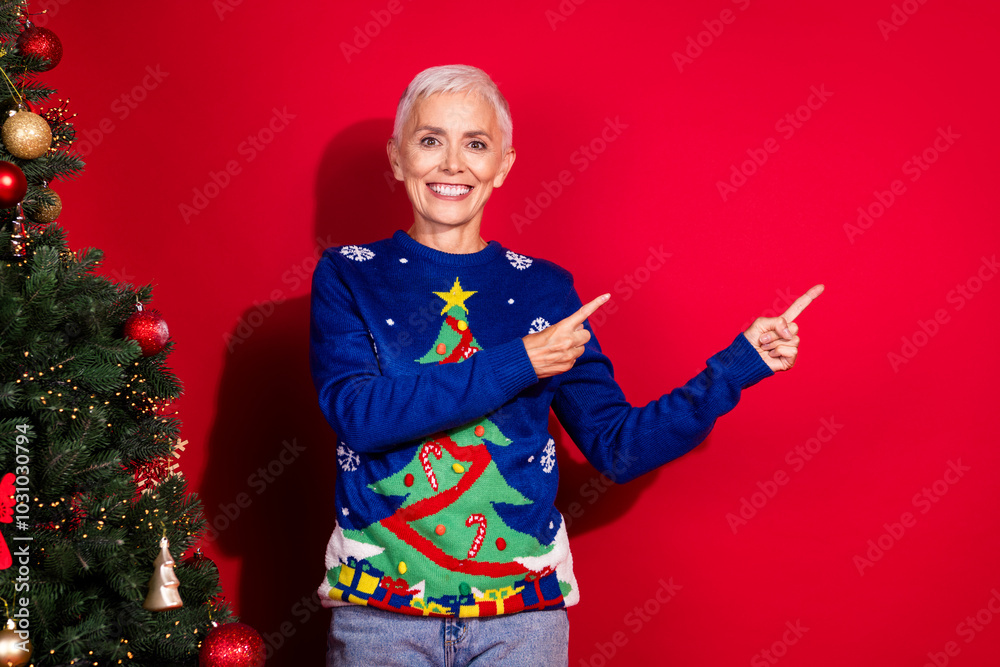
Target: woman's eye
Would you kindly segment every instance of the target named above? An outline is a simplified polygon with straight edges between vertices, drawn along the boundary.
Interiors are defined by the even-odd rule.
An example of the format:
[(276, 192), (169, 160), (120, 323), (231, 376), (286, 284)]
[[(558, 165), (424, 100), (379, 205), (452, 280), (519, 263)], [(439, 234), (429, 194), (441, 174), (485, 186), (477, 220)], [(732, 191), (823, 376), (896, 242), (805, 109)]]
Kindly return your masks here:
[(421, 139), (421, 144), (427, 146), (433, 146), (438, 144), (437, 138), (428, 136)]
[(477, 140), (470, 143), (470, 147), (476, 150), (481, 150), (486, 148), (486, 145), (482, 142)]

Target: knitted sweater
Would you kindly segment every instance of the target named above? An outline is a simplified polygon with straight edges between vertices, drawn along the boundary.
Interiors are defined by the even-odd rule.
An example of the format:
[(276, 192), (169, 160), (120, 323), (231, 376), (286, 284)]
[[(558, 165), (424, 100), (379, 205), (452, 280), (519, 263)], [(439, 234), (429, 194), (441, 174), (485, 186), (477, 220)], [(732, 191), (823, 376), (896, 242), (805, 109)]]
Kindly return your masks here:
[(336, 525), (326, 552), (327, 577), (318, 591), (324, 605), (361, 604), (412, 615), (483, 616), (574, 605), (579, 598), (564, 521), (554, 505), (558, 476), (554, 441), (547, 431), (550, 407), (587, 459), (600, 471), (613, 472), (615, 481), (625, 482), (687, 452), (704, 439), (717, 418), (736, 406), (741, 390), (773, 373), (741, 333), (690, 382), (641, 408), (630, 406), (614, 379), (612, 365), (593, 336), (570, 371), (538, 380), (521, 339), (572, 314), (582, 306), (569, 273), (551, 262), (518, 254), (493, 241), (476, 254), (452, 254), (431, 249), (398, 230), (392, 237), (367, 245), (328, 248), (313, 276), (310, 362), (321, 408), (337, 436)]

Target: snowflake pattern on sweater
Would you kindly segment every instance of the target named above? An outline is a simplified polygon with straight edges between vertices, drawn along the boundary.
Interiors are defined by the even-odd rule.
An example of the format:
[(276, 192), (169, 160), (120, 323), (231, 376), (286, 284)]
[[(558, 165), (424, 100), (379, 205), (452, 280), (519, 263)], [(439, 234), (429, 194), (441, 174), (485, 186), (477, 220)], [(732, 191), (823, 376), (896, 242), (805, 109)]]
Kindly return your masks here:
[(505, 256), (513, 267), (519, 270), (524, 270), (531, 266), (533, 260), (526, 256), (511, 251), (507, 251)]
[(337, 453), (338, 463), (341, 469), (345, 472), (351, 472), (357, 469), (360, 463), (360, 459), (357, 454), (350, 449), (346, 444), (342, 443), (337, 447)]
[(368, 248), (360, 246), (351, 245), (349, 246), (345, 246), (340, 250), (341, 254), (355, 261), (366, 261), (371, 259), (374, 257), (374, 253)]
[(552, 325), (546, 319), (541, 317), (537, 317), (532, 321), (528, 331), (529, 335), (530, 334), (538, 333)]

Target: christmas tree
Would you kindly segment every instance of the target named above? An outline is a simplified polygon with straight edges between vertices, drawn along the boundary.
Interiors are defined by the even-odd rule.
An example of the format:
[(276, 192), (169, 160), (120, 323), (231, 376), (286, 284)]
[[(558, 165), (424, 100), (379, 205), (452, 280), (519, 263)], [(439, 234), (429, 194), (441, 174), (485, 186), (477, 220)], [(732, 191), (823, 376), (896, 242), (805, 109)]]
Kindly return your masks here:
[[(361, 530), (344, 530), (344, 537), (361, 543), (370, 542), (385, 546), (359, 563), (356, 559), (328, 572), (331, 598), (427, 615), (485, 616), (533, 608), (560, 607), (569, 585), (558, 582), (552, 568), (533, 569), (529, 564), (542, 562), (553, 547), (515, 529), (504, 517), (505, 507), (531, 505), (531, 501), (509, 484), (490, 454), (490, 447), (507, 447), (511, 442), (487, 416), (428, 437), (416, 449), (412, 459), (401, 469), (369, 486), (379, 494), (403, 499), (397, 510), (388, 517)], [(473, 334), (465, 301), (477, 292), (463, 290), (457, 277), (449, 292), (435, 292), (445, 303), (440, 314), (446, 317), (430, 350), (416, 361), (427, 364), (461, 363), (481, 349)]]
[(64, 230), (56, 221), (62, 204), (47, 183), (77, 176), (85, 165), (72, 151), (74, 132), (66, 102), (52, 103), (54, 92), (36, 78), (59, 62), (63, 50), (54, 32), (29, 24), (24, 2), (0, 4), (0, 107), (5, 109), (0, 150), (0, 254), (0, 421), (0, 592), (7, 616), (16, 622), (17, 641), (2, 643), (0, 664), (27, 664), (29, 645), (35, 649), (30, 663), (39, 667), (62, 665), (196, 666), (202, 641), (217, 623), (233, 620), (228, 607), (219, 600), (218, 570), (201, 554), (174, 562), (173, 557), (193, 547), (205, 522), (198, 499), (186, 491), (184, 478), (174, 470), (181, 449), (180, 424), (171, 407), (182, 387), (165, 362), (172, 347), (163, 318), (142, 306), (151, 300), (151, 288), (115, 283), (94, 273), (103, 258), (99, 250), (69, 251)]

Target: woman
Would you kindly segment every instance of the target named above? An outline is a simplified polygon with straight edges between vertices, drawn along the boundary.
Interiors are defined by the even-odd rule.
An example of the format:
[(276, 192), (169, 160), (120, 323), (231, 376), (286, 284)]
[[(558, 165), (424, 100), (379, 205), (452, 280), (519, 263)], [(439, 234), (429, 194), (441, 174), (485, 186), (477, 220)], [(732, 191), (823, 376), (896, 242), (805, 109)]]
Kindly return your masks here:
[(565, 525), (554, 505), (558, 475), (547, 420), (550, 407), (593, 465), (625, 482), (685, 453), (704, 439), (718, 417), (735, 407), (742, 389), (794, 364), (799, 342), (794, 318), (823, 288), (816, 285), (780, 318), (760, 318), (689, 383), (641, 409), (629, 406), (585, 320), (610, 298), (608, 293), (582, 305), (568, 272), (545, 260), (521, 255), (481, 236), (482, 213), (493, 189), (502, 185), (515, 161), (510, 114), (505, 99), (485, 72), (465, 65), (426, 69), (411, 82), (399, 103), (388, 155), (396, 179), (403, 182), (414, 213), (412, 227), (371, 245), (328, 248), (315, 272), (312, 293), (311, 366), (322, 410), (339, 438), (335, 528), (326, 553), (327, 578), (318, 591), (325, 605), (333, 608), (328, 665), (567, 665), (568, 625), (565, 609), (579, 600)]

